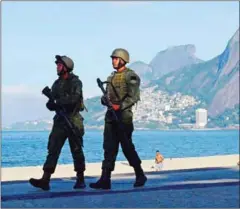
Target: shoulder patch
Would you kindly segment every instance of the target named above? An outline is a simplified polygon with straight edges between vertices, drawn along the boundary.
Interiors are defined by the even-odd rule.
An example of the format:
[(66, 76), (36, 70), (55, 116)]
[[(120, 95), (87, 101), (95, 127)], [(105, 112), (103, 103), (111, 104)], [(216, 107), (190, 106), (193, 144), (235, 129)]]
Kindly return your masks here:
[(131, 75), (130, 78), (130, 82), (131, 84), (135, 84), (138, 83), (137, 78), (137, 76), (133, 75)]

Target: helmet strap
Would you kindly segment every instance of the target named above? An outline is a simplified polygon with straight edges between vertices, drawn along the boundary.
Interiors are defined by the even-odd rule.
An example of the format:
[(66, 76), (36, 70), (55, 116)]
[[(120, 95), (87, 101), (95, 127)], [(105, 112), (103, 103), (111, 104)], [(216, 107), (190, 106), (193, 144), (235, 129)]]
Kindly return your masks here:
[(126, 65), (126, 63), (127, 62), (123, 61), (120, 57), (117, 70), (121, 69), (122, 67)]
[(63, 77), (64, 79), (68, 77), (69, 71), (65, 66), (64, 67), (58, 74), (59, 77)]

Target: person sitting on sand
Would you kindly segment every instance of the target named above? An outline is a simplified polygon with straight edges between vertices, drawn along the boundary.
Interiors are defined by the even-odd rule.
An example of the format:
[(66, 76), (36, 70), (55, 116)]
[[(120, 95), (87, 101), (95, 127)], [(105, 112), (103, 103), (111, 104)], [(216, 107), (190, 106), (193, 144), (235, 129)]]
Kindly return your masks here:
[(164, 157), (160, 154), (159, 150), (156, 151), (155, 162), (155, 166), (154, 167), (156, 171), (160, 171), (162, 169), (163, 165)]

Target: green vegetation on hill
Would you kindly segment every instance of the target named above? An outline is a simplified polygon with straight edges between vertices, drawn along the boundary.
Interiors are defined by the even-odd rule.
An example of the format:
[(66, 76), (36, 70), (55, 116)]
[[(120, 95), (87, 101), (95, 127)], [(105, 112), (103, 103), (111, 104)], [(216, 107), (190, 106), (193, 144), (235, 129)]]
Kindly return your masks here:
[(208, 126), (209, 128), (214, 127), (227, 127), (233, 125), (239, 124), (239, 111), (240, 105), (238, 104), (236, 105), (235, 105), (234, 109), (227, 109), (221, 114), (216, 117), (212, 118), (213, 117), (209, 117), (210, 121), (208, 122)]

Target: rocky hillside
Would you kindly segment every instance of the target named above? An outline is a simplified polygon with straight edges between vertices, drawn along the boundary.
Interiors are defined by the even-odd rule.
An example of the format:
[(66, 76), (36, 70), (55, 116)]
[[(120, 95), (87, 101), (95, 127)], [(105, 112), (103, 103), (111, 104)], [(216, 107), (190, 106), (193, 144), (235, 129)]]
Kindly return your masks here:
[(129, 67), (137, 72), (141, 79), (141, 87), (145, 87), (150, 84), (150, 83), (153, 79), (153, 70), (150, 65), (147, 64), (143, 62), (139, 61), (137, 62), (135, 62), (129, 65)]
[(169, 92), (180, 92), (194, 96), (198, 97), (200, 99), (205, 101), (208, 105), (209, 114), (212, 116), (216, 116), (228, 109), (234, 108), (235, 105), (239, 104), (239, 29), (237, 31), (228, 43), (226, 48), (222, 54), (208, 61), (199, 63), (184, 67), (176, 71), (169, 73), (156, 81), (152, 82), (152, 85), (158, 85), (159, 89), (165, 90)]
[(191, 66), (192, 64), (201, 63), (202, 61), (195, 56), (195, 53), (196, 49), (194, 45), (180, 45), (182, 46), (177, 46), (171, 47), (165, 50), (158, 53), (149, 64), (152, 67), (153, 71), (153, 77), (158, 78), (166, 74), (187, 66)]
[[(151, 129), (160, 128), (165, 129), (174, 128), (178, 128), (178, 123), (190, 123), (194, 120), (195, 116), (195, 109), (200, 105), (201, 107), (205, 105), (203, 104), (192, 96), (184, 95), (180, 93), (171, 94), (171, 95), (166, 92), (160, 90), (156, 90), (157, 86), (153, 87), (145, 88), (141, 91), (141, 100), (133, 109), (134, 114), (135, 128), (140, 129)], [(96, 97), (94, 98), (85, 100), (85, 105), (87, 106), (88, 112), (85, 111), (81, 113), (84, 118), (84, 122), (86, 129), (101, 129), (103, 128), (105, 112), (106, 112), (106, 107), (102, 106), (100, 102), (100, 97)], [(52, 119), (49, 118), (49, 120), (38, 120), (18, 122), (4, 128), (6, 130), (50, 130), (52, 125)]]
[[(207, 108), (209, 117), (209, 127), (227, 127), (232, 125), (239, 124), (239, 29), (233, 36), (229, 41), (224, 51), (219, 55), (212, 59), (207, 61), (203, 61), (195, 57), (195, 47), (192, 45), (178, 46), (169, 48), (164, 51), (158, 53), (149, 64), (138, 62), (131, 64), (130, 68), (134, 69), (140, 76), (142, 81), (141, 100), (134, 111), (134, 117), (136, 128), (160, 128), (164, 129), (173, 128), (178, 128), (182, 123), (195, 123), (195, 110), (198, 108)], [(86, 128), (103, 128), (105, 108), (100, 104), (100, 97), (95, 97), (84, 101), (89, 111), (83, 113)], [(6, 129), (10, 130), (43, 129), (49, 129), (51, 126), (51, 122), (31, 121), (14, 124)]]
[[(209, 111), (213, 114), (211, 115), (217, 115), (223, 112), (225, 109), (232, 108), (236, 105), (239, 104), (239, 30), (238, 30), (229, 42), (225, 50), (221, 56), (219, 58), (219, 63), (217, 77), (214, 87), (217, 91), (212, 100), (209, 107)], [(226, 84), (222, 87), (221, 84), (225, 80), (227, 80)]]
[(150, 81), (156, 80), (169, 73), (177, 70), (184, 67), (193, 65), (194, 64), (202, 62), (202, 60), (198, 59), (195, 55), (196, 50), (194, 45), (180, 45), (182, 46), (178, 46), (170, 47), (163, 51), (158, 52), (156, 55), (149, 64), (143, 63), (145, 62), (139, 61), (135, 62), (129, 65), (129, 67), (137, 72), (140, 76), (142, 80), (142, 88), (148, 85), (152, 82)]

